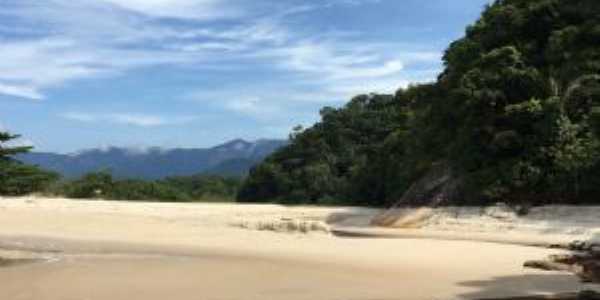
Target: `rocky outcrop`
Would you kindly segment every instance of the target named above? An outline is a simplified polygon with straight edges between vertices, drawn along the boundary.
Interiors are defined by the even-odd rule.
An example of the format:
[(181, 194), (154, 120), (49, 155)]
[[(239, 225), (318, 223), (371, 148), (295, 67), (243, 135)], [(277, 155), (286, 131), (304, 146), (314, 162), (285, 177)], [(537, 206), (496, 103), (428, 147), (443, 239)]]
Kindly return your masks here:
[[(448, 205), (453, 203), (460, 198), (460, 192), (461, 180), (456, 178), (453, 174), (450, 167), (444, 163), (440, 163), (435, 166), (420, 179), (414, 183), (394, 205), (387, 211), (382, 213), (374, 218), (371, 225), (389, 227), (393, 224), (396, 224), (405, 222), (398, 219), (397, 209), (408, 207), (436, 207), (440, 205)], [(427, 216), (430, 212), (426, 210), (422, 210), (422, 215), (416, 216), (418, 219)], [(407, 220), (406, 223), (412, 223), (407, 226), (399, 226), (402, 227), (411, 227), (413, 223), (421, 220)]]
[(571, 254), (561, 255), (553, 255), (544, 260), (525, 262), (524, 266), (527, 267), (552, 271), (567, 271), (573, 273), (582, 279), (582, 281), (588, 283), (600, 283), (600, 243), (576, 241), (565, 246), (558, 245), (557, 248), (564, 248), (573, 252)]
[(404, 206), (436, 206), (442, 204), (449, 204), (454, 202), (459, 195), (459, 189), (461, 181), (454, 176), (450, 167), (444, 163), (440, 163), (433, 167), (420, 179), (413, 184), (396, 204), (395, 207)]
[[(549, 271), (557, 271), (570, 272), (578, 276), (585, 283), (600, 283), (600, 243), (575, 241), (567, 245), (556, 245), (552, 248), (566, 249), (573, 252), (570, 254), (552, 255), (544, 260), (528, 261), (523, 265), (526, 267)], [(578, 293), (570, 293), (554, 295), (540, 296), (533, 296), (509, 298), (503, 298), (502, 300), (600, 300), (600, 293), (590, 290), (586, 290)], [(499, 300), (501, 299), (484, 299), (487, 300)]]
[(481, 300), (600, 300), (600, 294), (590, 291), (584, 291), (579, 293), (569, 293), (553, 295), (535, 296), (515, 297), (511, 298), (483, 299)]

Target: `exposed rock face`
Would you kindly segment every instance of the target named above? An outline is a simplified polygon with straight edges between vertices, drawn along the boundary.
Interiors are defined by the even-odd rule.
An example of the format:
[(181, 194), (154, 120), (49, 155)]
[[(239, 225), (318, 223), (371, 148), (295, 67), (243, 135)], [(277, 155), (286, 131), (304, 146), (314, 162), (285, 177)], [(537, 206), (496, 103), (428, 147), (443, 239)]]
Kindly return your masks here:
[(395, 206), (436, 206), (442, 204), (448, 204), (453, 202), (459, 195), (459, 189), (461, 181), (457, 179), (453, 175), (450, 167), (446, 163), (441, 163), (434, 167), (418, 181), (413, 184), (397, 203)]
[(440, 163), (433, 167), (427, 174), (413, 184), (395, 204), (387, 211), (374, 218), (371, 225), (389, 227), (394, 227), (411, 228), (425, 218), (432, 214), (430, 210), (424, 209), (416, 216), (412, 216), (406, 220), (399, 220), (396, 210), (401, 207), (435, 207), (444, 204), (450, 204), (460, 198), (460, 192), (461, 180), (454, 177), (449, 166), (444, 163)]

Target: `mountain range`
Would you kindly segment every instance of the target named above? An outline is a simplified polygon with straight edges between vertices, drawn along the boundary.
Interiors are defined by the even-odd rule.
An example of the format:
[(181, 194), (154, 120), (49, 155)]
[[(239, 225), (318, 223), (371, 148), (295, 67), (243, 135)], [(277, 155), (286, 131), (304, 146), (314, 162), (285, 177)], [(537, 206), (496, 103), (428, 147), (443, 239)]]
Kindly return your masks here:
[(116, 178), (127, 178), (158, 179), (171, 176), (187, 176), (197, 174), (203, 174), (233, 176), (244, 176), (250, 168), (281, 147), (288, 143), (284, 140), (259, 140), (251, 142), (240, 139), (236, 139), (211, 148), (195, 149), (187, 149), (181, 148), (173, 149), (151, 148), (141, 150), (137, 149), (113, 147), (92, 149), (70, 154), (65, 154), (33, 152), (16, 156), (22, 162), (39, 166), (43, 168), (57, 172), (65, 178), (76, 178), (93, 171), (109, 170)]

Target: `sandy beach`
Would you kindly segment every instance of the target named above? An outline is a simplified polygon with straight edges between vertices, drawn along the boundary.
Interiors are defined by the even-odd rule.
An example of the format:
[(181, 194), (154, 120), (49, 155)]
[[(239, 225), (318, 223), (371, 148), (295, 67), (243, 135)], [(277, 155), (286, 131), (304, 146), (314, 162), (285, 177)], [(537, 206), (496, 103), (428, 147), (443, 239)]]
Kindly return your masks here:
[[(539, 259), (561, 251), (527, 245), (560, 243), (593, 237), (600, 232), (595, 208), (573, 210), (567, 207), (545, 208), (533, 212), (524, 219), (497, 210), (451, 209), (428, 212), (415, 220), (423, 212), (401, 211), (394, 228), (374, 228), (368, 224), (380, 211), (376, 209), (295, 207), (271, 205), (141, 203), (131, 202), (83, 201), (27, 197), (0, 199), (0, 257), (16, 263), (0, 264), (0, 299), (318, 299), (390, 300), (395, 299), (475, 299), (546, 294), (578, 291), (583, 287), (573, 275), (557, 272), (544, 272), (523, 268), (525, 260)], [(368, 232), (368, 236), (346, 237), (331, 233), (342, 232)], [(402, 220), (411, 219), (411, 226), (402, 226)]]

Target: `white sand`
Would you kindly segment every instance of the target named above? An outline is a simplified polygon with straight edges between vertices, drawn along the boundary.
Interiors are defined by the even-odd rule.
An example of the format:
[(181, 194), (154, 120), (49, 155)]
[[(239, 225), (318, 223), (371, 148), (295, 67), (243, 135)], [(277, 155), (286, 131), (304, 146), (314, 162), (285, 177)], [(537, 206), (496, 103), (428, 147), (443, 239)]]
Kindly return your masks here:
[[(387, 235), (399, 237), (407, 237), (416, 236), (438, 238), (486, 241), (517, 244), (535, 244), (539, 245), (564, 244), (577, 240), (600, 240), (600, 206), (548, 206), (532, 208), (526, 216), (517, 216), (514, 211), (503, 205), (489, 207), (455, 207), (408, 209), (398, 209), (382, 212), (375, 217), (375, 223), (384, 223), (378, 228), (365, 228), (356, 231), (374, 235)], [(380, 230), (381, 228), (393, 229), (395, 230)]]
[[(145, 203), (26, 198), (0, 198), (0, 248), (35, 251), (58, 260), (51, 263), (24, 265), (0, 269), (0, 299), (167, 299), (263, 299), (469, 299), (576, 291), (581, 287), (574, 276), (554, 272), (546, 273), (522, 268), (524, 260), (543, 258), (556, 251), (534, 247), (466, 241), (453, 241), (430, 239), (350, 239), (336, 237), (325, 232), (330, 228), (364, 227), (380, 211), (354, 208), (285, 207), (272, 205), (196, 204)], [(412, 229), (416, 237), (428, 232), (462, 233), (465, 238), (491, 220), (474, 215), (449, 225), (451, 217), (439, 217), (436, 226), (433, 217), (427, 217), (422, 228)], [(538, 228), (520, 231), (519, 226), (497, 232), (495, 236), (505, 236), (508, 230), (519, 235), (519, 240), (541, 235), (543, 225), (552, 229), (556, 220), (542, 218), (541, 214), (525, 223), (527, 228)], [(577, 225), (585, 230), (574, 232), (560, 231), (560, 237), (580, 238), (597, 231), (592, 223)], [(482, 231), (491, 236), (496, 229), (496, 223)], [(555, 232), (548, 231), (548, 241), (555, 239)]]

